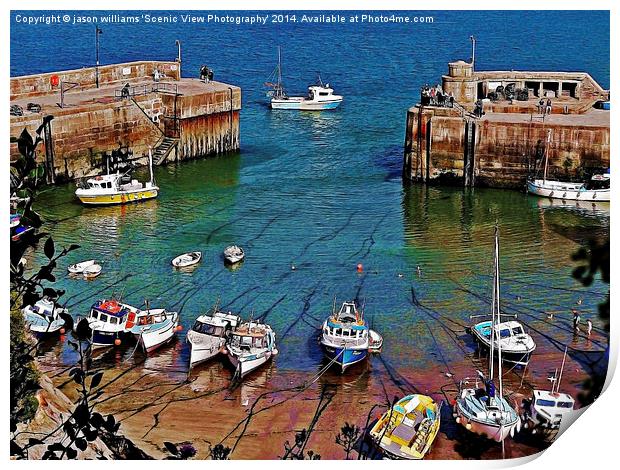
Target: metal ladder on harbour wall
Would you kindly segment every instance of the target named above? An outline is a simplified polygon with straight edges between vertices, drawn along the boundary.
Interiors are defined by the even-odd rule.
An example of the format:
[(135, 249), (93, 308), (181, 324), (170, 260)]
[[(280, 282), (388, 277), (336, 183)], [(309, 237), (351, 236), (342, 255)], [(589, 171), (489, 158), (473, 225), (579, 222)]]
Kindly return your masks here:
[(166, 159), (173, 149), (177, 146), (179, 139), (177, 138), (164, 136), (160, 141), (155, 147), (153, 151), (153, 164), (157, 166), (162, 164)]
[(475, 143), (476, 120), (472, 118), (464, 118), (465, 129), (464, 152), (463, 181), (465, 187), (473, 187), (475, 180)]

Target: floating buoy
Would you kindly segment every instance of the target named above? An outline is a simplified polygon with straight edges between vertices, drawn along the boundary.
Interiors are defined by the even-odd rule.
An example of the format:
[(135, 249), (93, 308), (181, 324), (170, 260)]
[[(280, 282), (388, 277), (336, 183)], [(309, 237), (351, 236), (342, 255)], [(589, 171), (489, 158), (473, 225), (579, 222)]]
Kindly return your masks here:
[(360, 263), (358, 263), (357, 266), (357, 272), (363, 272), (363, 265)]
[(182, 325), (178, 325), (176, 328), (177, 331), (181, 331), (183, 330), (183, 326)]
[(297, 267), (293, 264), (292, 266), (291, 264), (291, 270), (295, 270), (296, 268)]
[(65, 334), (65, 328), (61, 328), (60, 330), (60, 334), (62, 335)]
[(466, 426), (465, 426), (467, 430), (471, 430), (472, 429), (472, 425), (471, 423), (467, 423)]
[(536, 429), (533, 429), (532, 432), (532, 434), (536, 434), (537, 433)]
[(116, 338), (114, 342), (114, 343), (116, 346), (120, 346), (121, 344), (121, 340), (118, 338)]

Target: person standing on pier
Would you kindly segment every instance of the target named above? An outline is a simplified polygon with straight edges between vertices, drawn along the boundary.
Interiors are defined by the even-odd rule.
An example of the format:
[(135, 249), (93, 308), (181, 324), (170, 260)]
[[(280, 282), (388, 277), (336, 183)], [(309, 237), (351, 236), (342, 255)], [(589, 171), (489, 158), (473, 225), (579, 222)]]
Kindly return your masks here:
[(551, 99), (547, 99), (546, 108), (546, 114), (549, 115), (551, 114), (552, 104)]
[(539, 101), (538, 105), (539, 111), (540, 114), (544, 114), (545, 111), (544, 106), (544, 100), (542, 97)]

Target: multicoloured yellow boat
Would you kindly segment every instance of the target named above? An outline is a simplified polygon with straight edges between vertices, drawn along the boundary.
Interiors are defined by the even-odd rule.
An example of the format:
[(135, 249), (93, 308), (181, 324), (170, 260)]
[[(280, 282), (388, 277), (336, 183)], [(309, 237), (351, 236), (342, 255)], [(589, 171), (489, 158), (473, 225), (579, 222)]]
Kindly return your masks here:
[(76, 190), (75, 194), (83, 204), (92, 205), (106, 205), (123, 204), (133, 202), (137, 202), (156, 198), (159, 192), (159, 188), (155, 183), (153, 178), (152, 161), (151, 155), (149, 151), (150, 181), (142, 183), (137, 180), (132, 178), (130, 174), (117, 172), (112, 174), (106, 174), (87, 179), (85, 183)]
[(381, 449), (385, 457), (397, 459), (421, 460), (427, 454), (439, 430), (441, 404), (437, 404), (431, 397), (418, 394), (412, 394), (401, 399), (389, 410), (381, 416), (370, 432), (372, 439)]

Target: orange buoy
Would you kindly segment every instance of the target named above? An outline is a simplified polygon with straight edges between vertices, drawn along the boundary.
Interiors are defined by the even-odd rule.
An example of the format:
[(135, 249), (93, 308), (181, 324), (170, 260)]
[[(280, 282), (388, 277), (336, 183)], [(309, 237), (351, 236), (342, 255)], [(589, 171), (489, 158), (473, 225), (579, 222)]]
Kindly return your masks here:
[(114, 342), (114, 343), (116, 346), (120, 346), (121, 344), (121, 340), (118, 338), (116, 338)]
[(178, 330), (176, 331), (181, 331), (183, 330), (183, 326), (182, 325), (178, 325), (176, 329)]
[(362, 263), (358, 263), (357, 266), (357, 272), (363, 272), (363, 267)]
[(60, 330), (60, 334), (62, 335), (65, 334), (65, 328), (61, 328)]

